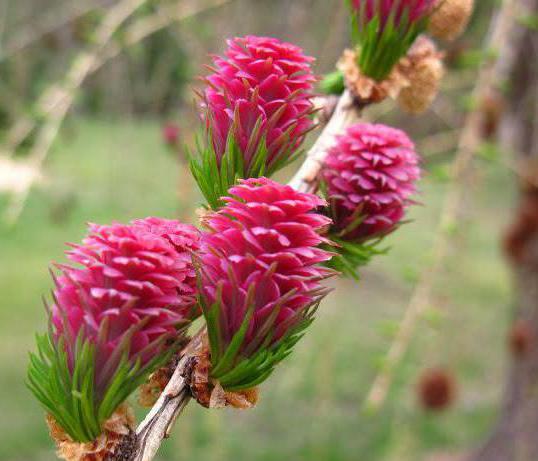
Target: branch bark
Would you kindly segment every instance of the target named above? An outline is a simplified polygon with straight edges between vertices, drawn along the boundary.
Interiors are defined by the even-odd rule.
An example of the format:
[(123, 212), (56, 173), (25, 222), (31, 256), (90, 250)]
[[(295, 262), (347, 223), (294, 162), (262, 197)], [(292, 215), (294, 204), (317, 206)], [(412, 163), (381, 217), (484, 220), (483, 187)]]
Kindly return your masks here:
[[(184, 352), (168, 384), (162, 393), (159, 399), (136, 430), (136, 440), (134, 450), (127, 449), (126, 451), (131, 453), (127, 459), (131, 461), (149, 461), (154, 458), (163, 440), (168, 437), (175, 421), (189, 402), (191, 398), (189, 383), (192, 370), (193, 359), (201, 345), (201, 337), (205, 333), (201, 331), (193, 339)], [(289, 184), (300, 191), (313, 193), (317, 190), (319, 174), (328, 150), (334, 142), (334, 138), (359, 119), (360, 111), (355, 105), (349, 92), (345, 91), (339, 101), (331, 118), (317, 140), (307, 154), (305, 161)], [(118, 459), (124, 459), (125, 453), (119, 453)]]
[(340, 98), (332, 116), (317, 140), (309, 151), (306, 160), (289, 183), (293, 188), (299, 191), (313, 193), (317, 190), (319, 174), (328, 151), (334, 141), (335, 136), (342, 133), (346, 127), (351, 125), (359, 119), (359, 114), (355, 106), (352, 95), (347, 89)]
[(163, 440), (168, 437), (175, 421), (189, 402), (191, 398), (190, 381), (194, 357), (201, 347), (205, 329), (201, 329), (193, 338), (184, 351), (169, 382), (156, 403), (136, 429), (136, 440), (134, 451), (129, 459), (131, 461), (149, 461), (154, 458)]

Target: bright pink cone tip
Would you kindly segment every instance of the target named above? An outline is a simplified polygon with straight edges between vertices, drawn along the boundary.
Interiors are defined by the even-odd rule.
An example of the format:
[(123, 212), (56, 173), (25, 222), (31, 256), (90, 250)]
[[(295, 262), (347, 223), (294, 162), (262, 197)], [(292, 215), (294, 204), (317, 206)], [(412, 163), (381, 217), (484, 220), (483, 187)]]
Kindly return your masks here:
[[(294, 152), (301, 145), (306, 133), (314, 126), (310, 116), (313, 110), (312, 93), (315, 81), (311, 68), (314, 59), (305, 55), (299, 47), (268, 37), (247, 36), (228, 40), (228, 48), (224, 56), (213, 57), (214, 66), (211, 74), (206, 77), (207, 87), (204, 92), (204, 116), (219, 162), (224, 154), (229, 131), (233, 129), (233, 135), (243, 154), (247, 172), (254, 155), (264, 137), (268, 148), (268, 165), (272, 164), (283, 156)], [(255, 129), (259, 122), (259, 130)]]

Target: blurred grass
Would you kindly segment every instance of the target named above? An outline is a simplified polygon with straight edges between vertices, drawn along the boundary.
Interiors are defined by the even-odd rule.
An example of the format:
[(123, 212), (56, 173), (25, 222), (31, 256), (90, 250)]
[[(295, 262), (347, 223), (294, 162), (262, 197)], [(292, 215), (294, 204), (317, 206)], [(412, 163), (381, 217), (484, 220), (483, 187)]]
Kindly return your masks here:
[[(192, 404), (179, 421), (173, 437), (163, 445), (160, 460), (308, 460), (416, 461), (432, 450), (462, 450), (480, 441), (494, 422), (505, 358), (504, 338), (509, 316), (510, 294), (508, 274), (497, 247), (501, 229), (508, 223), (513, 196), (509, 174), (494, 164), (479, 163), (475, 185), (469, 190), (464, 220), (458, 230), (457, 244), (440, 281), (431, 311), (420, 324), (413, 346), (399, 372), (390, 400), (380, 414), (366, 414), (360, 406), (409, 298), (415, 277), (426, 262), (446, 186), (426, 176), (422, 184), (422, 206), (412, 210), (413, 222), (389, 239), (393, 250), (373, 263), (359, 286), (350, 281), (338, 281), (336, 290), (323, 305), (318, 319), (295, 353), (263, 387), (262, 399), (256, 410), (245, 412), (220, 411), (208, 412)], [(75, 123), (55, 147), (48, 170), (48, 182), (34, 192), (19, 224), (13, 229), (0, 228), (0, 409), (0, 459), (6, 461), (55, 460), (40, 408), (24, 386), (27, 351), (33, 347), (33, 333), (44, 328), (45, 316), (39, 298), (51, 288), (47, 270), (50, 261), (62, 261), (63, 242), (80, 240), (87, 220), (105, 223), (150, 215), (191, 216), (200, 199), (187, 174), (160, 142), (160, 128), (156, 122), (120, 122), (87, 120)], [(424, 367), (442, 365), (452, 368), (459, 382), (458, 402), (441, 415), (426, 414), (416, 403), (414, 388), (417, 375)]]

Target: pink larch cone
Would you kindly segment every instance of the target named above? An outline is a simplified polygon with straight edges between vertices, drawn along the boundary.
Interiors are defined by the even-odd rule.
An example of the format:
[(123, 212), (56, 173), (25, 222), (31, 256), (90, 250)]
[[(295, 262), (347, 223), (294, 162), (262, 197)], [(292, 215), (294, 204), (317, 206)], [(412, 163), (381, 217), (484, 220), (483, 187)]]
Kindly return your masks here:
[[(246, 317), (250, 315), (246, 332), (235, 362), (254, 357), (261, 351), (274, 348), (305, 320), (308, 311), (318, 303), (328, 291), (320, 282), (331, 275), (331, 271), (319, 265), (331, 258), (331, 254), (317, 247), (326, 240), (320, 234), (330, 223), (330, 219), (314, 212), (317, 208), (324, 205), (324, 201), (317, 196), (301, 193), (266, 178), (241, 181), (238, 186), (231, 188), (221, 212), (209, 214), (205, 219), (205, 224), (211, 231), (203, 236), (201, 253), (202, 289), (204, 312), (206, 319), (215, 305), (219, 315), (215, 333), (220, 339), (220, 351), (224, 352), (240, 329)], [(221, 382), (225, 388), (227, 384), (225, 380)], [(212, 357), (214, 366), (217, 358)]]
[(267, 171), (284, 156), (288, 156), (298, 149), (303, 141), (306, 133), (314, 126), (310, 116), (314, 108), (312, 101), (315, 78), (310, 67), (314, 59), (305, 55), (299, 47), (270, 37), (248, 36), (229, 40), (225, 56), (214, 56), (212, 73), (205, 78), (208, 85), (203, 94), (204, 117), (212, 139), (213, 146), (219, 162), (225, 151), (230, 130), (243, 155), (246, 172), (250, 169), (252, 161), (262, 142), (266, 143), (268, 149), (267, 164)]
[[(104, 390), (110, 374), (100, 375), (106, 371), (105, 365), (121, 343), (131, 333), (129, 355), (131, 361), (141, 360), (142, 367), (165, 347), (162, 337), (174, 339), (177, 329), (187, 322), (195, 311), (195, 274), (192, 264), (190, 251), (197, 248), (199, 235), (195, 228), (175, 222), (151, 218), (137, 221), (130, 225), (115, 224), (108, 226), (90, 224), (89, 233), (81, 245), (72, 245), (73, 249), (68, 252), (68, 258), (79, 266), (61, 265), (62, 274), (56, 278), (55, 301), (52, 307), (52, 319), (57, 337), (76, 338), (82, 330), (83, 338), (98, 346), (96, 353), (96, 384), (100, 390)], [(75, 342), (66, 339), (65, 345), (72, 360), (74, 356)], [(99, 338), (105, 327), (106, 333), (103, 339)], [(115, 371), (113, 366), (108, 371)]]
[(338, 138), (335, 145), (331, 148), (322, 173), (332, 217), (334, 222), (332, 232), (344, 241), (360, 242), (385, 235), (395, 229), (404, 216), (406, 207), (411, 203), (410, 197), (416, 192), (416, 182), (420, 176), (419, 159), (413, 143), (403, 131), (383, 125), (367, 124), (360, 123), (349, 128), (346, 133)]

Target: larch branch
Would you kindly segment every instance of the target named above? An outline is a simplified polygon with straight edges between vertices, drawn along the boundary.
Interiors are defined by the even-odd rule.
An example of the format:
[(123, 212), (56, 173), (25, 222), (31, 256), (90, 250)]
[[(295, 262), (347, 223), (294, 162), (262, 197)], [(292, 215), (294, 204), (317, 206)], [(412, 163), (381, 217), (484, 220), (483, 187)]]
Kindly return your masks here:
[[(156, 454), (163, 440), (167, 438), (174, 423), (191, 398), (189, 383), (193, 355), (198, 350), (203, 332), (199, 332), (185, 350), (168, 384), (162, 393), (159, 399), (143, 421), (138, 427), (136, 432), (137, 438), (134, 449), (129, 458), (130, 461), (151, 461)], [(328, 150), (332, 145), (336, 135), (340, 134), (349, 126), (359, 119), (360, 112), (349, 93), (346, 90), (340, 98), (332, 115), (319, 137), (307, 154), (305, 161), (289, 184), (298, 190), (312, 193), (316, 191), (318, 184), (318, 177)]]

